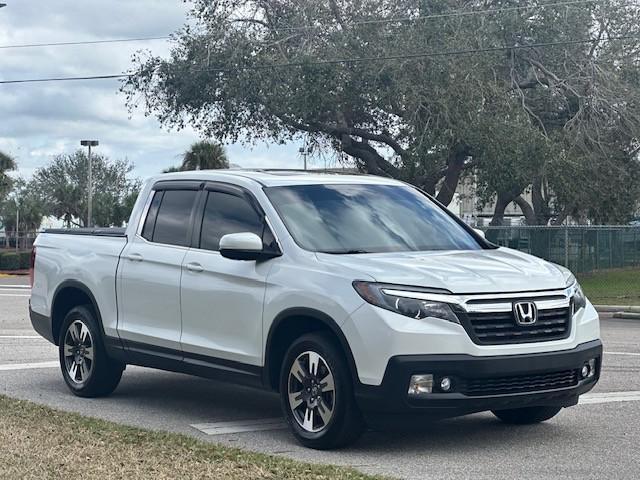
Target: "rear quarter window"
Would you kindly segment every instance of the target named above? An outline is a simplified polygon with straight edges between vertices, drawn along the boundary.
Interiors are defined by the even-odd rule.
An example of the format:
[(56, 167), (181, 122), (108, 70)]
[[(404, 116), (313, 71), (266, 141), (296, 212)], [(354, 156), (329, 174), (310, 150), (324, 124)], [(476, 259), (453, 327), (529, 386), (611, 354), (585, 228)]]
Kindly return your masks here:
[[(189, 246), (189, 238), (188, 238), (191, 214), (198, 192), (197, 190), (167, 190), (163, 192), (156, 192), (146, 220), (143, 231), (143, 237), (153, 242), (172, 245), (185, 246)], [(156, 217), (154, 220), (152, 215), (154, 211), (157, 197), (159, 197)], [(151, 225), (152, 221), (154, 225), (152, 229)], [(153, 233), (150, 235), (151, 227)]]

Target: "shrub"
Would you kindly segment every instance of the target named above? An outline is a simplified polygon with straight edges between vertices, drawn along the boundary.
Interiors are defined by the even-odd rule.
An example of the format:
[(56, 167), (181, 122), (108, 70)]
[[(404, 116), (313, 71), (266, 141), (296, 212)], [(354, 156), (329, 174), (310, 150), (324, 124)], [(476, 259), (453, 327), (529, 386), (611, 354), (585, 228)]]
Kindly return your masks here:
[(12, 252), (6, 252), (0, 255), (0, 269), (5, 270), (20, 270), (20, 257), (18, 253)]
[(19, 253), (19, 257), (20, 269), (29, 269), (30, 265), (31, 252), (29, 251), (23, 251)]

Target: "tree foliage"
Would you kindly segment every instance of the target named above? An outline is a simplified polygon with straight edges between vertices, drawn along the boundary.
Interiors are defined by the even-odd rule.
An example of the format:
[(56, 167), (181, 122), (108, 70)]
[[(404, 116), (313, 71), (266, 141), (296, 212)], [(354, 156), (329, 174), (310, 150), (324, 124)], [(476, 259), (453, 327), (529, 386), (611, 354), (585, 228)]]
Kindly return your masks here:
[[(583, 209), (584, 196), (561, 190), (571, 181), (571, 171), (558, 170), (557, 158), (572, 159), (586, 178), (636, 163), (640, 132), (640, 96), (639, 79), (640, 25), (637, 4), (616, 0), (550, 6), (541, 1), (491, 0), (194, 0), (191, 23), (175, 34), (175, 43), (168, 60), (141, 53), (134, 58), (134, 70), (122, 87), (132, 109), (141, 94), (146, 111), (170, 127), (193, 126), (204, 135), (231, 142), (239, 139), (284, 142), (304, 134), (350, 157), (362, 171), (411, 181), (448, 205), (464, 171), (475, 170), (484, 197), (498, 198), (495, 223), (502, 221), (498, 211), (516, 200), (532, 223), (545, 223), (563, 212)], [(612, 176), (605, 176), (594, 191), (592, 202), (612, 186)], [(525, 189), (532, 189), (532, 205), (521, 196)]]
[[(33, 184), (44, 200), (46, 214), (62, 220), (69, 226), (86, 226), (88, 210), (88, 159), (85, 151), (79, 150), (74, 153), (56, 156), (49, 165), (39, 169), (34, 173)], [(92, 155), (93, 205), (93, 224), (100, 226), (120, 226), (128, 220), (133, 203), (131, 199), (136, 197), (141, 182), (128, 178), (134, 166), (126, 160), (111, 160), (101, 155)]]
[(171, 167), (163, 172), (166, 173), (180, 171), (202, 170), (213, 169), (222, 169), (229, 168), (229, 162), (224, 148), (222, 145), (206, 140), (194, 142), (184, 154), (182, 164), (178, 167)]
[(0, 151), (0, 200), (4, 199), (7, 193), (11, 190), (12, 184), (12, 180), (8, 173), (16, 168), (15, 162), (13, 158), (7, 154)]
[(45, 206), (39, 191), (33, 182), (28, 182), (21, 178), (14, 181), (12, 190), (9, 195), (4, 201), (0, 202), (0, 215), (5, 231), (12, 233), (16, 231), (16, 222), (19, 209), (19, 232), (34, 232), (40, 229), (42, 220), (45, 215)]

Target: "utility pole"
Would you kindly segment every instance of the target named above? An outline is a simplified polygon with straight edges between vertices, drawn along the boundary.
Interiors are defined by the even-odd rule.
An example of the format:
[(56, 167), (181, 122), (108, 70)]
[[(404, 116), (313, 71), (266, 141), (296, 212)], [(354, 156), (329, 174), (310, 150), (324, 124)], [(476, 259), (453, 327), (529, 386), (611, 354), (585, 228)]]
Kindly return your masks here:
[(87, 223), (86, 227), (92, 227), (92, 198), (93, 194), (92, 187), (92, 147), (97, 147), (100, 143), (96, 140), (81, 140), (81, 146), (88, 146), (88, 202)]

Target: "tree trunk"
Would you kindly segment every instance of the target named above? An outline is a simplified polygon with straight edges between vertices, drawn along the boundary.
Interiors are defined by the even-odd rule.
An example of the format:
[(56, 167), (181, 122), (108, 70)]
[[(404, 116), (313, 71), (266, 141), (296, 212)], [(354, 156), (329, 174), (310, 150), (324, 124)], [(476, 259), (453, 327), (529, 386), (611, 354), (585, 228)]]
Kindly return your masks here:
[(441, 203), (446, 206), (450, 204), (457, 189), (460, 177), (463, 170), (465, 161), (469, 155), (469, 148), (462, 144), (456, 144), (450, 152), (444, 180), (438, 193), (436, 199)]
[(340, 139), (342, 150), (347, 154), (363, 162), (364, 169), (367, 173), (394, 178), (393, 172), (388, 171), (385, 167), (387, 166), (388, 162), (372, 147), (366, 141), (356, 141), (347, 135), (343, 135)]
[(552, 225), (557, 226), (562, 225), (563, 223), (567, 218), (569, 214), (569, 208), (565, 208), (559, 212), (556, 218), (552, 221)]
[(543, 187), (543, 182), (542, 177), (539, 176), (534, 179), (532, 185), (532, 207), (535, 213), (535, 221), (530, 225), (546, 225), (551, 217), (550, 209), (547, 200), (545, 199), (542, 191)]
[(501, 193), (497, 195), (496, 205), (494, 210), (494, 214), (490, 223), (489, 226), (502, 226), (504, 219), (504, 215), (506, 208), (513, 199), (511, 195), (505, 193)]
[(520, 208), (523, 213), (527, 225), (536, 225), (537, 219), (536, 215), (531, 205), (520, 195), (513, 200)]

